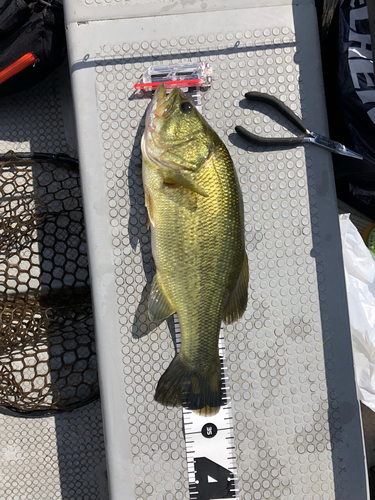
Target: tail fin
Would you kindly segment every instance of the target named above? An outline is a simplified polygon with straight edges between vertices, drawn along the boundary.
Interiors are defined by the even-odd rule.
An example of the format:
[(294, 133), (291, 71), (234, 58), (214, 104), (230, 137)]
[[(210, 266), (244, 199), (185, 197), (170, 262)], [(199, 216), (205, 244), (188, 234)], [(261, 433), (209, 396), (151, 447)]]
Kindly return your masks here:
[(205, 369), (194, 370), (188, 365), (183, 362), (179, 355), (177, 355), (167, 369), (160, 379), (155, 394), (155, 400), (160, 403), (167, 406), (182, 406), (189, 409), (197, 411), (197, 413), (207, 416), (216, 414), (222, 404), (221, 377), (221, 366), (219, 357)]

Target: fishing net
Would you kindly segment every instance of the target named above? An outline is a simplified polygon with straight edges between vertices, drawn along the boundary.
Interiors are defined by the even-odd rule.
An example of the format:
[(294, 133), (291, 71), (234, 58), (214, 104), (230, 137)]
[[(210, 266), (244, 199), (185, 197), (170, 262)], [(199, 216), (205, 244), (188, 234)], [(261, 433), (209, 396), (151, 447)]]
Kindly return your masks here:
[(92, 307), (91, 302), (84, 222), (78, 169), (69, 158), (51, 156), (51, 160), (23, 159), (12, 154), (0, 157), (0, 406), (20, 412), (30, 412), (34, 415), (72, 409), (96, 399), (99, 395)]

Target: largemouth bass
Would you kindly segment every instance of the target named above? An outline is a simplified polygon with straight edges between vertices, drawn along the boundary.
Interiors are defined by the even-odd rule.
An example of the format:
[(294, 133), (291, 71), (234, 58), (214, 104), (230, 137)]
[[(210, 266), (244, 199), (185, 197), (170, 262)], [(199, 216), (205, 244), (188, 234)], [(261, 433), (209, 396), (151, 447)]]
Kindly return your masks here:
[(143, 166), (142, 171), (146, 205), (151, 229), (152, 251), (157, 271), (153, 279), (148, 308), (150, 319), (158, 323), (177, 311), (181, 329), (182, 347), (158, 382), (155, 400), (167, 406), (182, 406), (208, 414), (215, 414), (221, 404), (221, 368), (218, 350), (218, 339), (222, 319), (229, 324), (242, 316), (247, 304), (248, 264), (244, 241), (243, 204), (232, 160), (224, 144), (181, 90), (175, 87), (167, 97), (165, 87), (162, 83), (158, 88), (147, 111), (145, 129), (142, 139)]

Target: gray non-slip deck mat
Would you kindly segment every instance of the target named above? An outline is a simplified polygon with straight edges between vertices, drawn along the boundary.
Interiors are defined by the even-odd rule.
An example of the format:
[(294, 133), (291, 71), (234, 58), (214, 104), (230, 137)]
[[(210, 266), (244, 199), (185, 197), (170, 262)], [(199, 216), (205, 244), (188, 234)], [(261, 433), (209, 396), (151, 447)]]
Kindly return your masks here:
[[(0, 409), (0, 498), (6, 500), (108, 500), (102, 416), (100, 402), (96, 401), (71, 412), (62, 412), (58, 415), (31, 418), (9, 413), (9, 407)], [(62, 67), (49, 77), (32, 89), (0, 100), (0, 153), (4, 155), (7, 151), (24, 152), (64, 153), (76, 157), (74, 128), (72, 124), (73, 109), (71, 104), (69, 74), (67, 67)], [(0, 282), (1, 293), (6, 292), (15, 297), (6, 272), (13, 271), (17, 264), (15, 238), (9, 242), (5, 238), (7, 223), (17, 211), (3, 215), (9, 201), (9, 180), (18, 186), (19, 199), (29, 200), (38, 194), (33, 183), (33, 168), (40, 169), (38, 164), (26, 167), (27, 175), (9, 167), (0, 170), (1, 189), (5, 190), (1, 199), (2, 216), (0, 233), (2, 238)], [(43, 246), (34, 242), (35, 258), (31, 267), (24, 267), (25, 274), (32, 274), (32, 282), (27, 283), (28, 288), (50, 287), (51, 269), (56, 270), (61, 264), (61, 253), (51, 251), (57, 239), (51, 238), (51, 223), (47, 221), (40, 232), (44, 235), (45, 257), (54, 258), (54, 263), (42, 261), (40, 253)], [(15, 377), (19, 375), (20, 358), (10, 366), (2, 330), (0, 364), (1, 374), (13, 367)], [(70, 375), (72, 358), (69, 354), (73, 340), (70, 334), (59, 351), (64, 368)], [(48, 351), (46, 347), (40, 354), (38, 367), (46, 379), (51, 379)], [(35, 364), (33, 347), (25, 346), (27, 357), (22, 360), (27, 364), (31, 381), (35, 375)], [(62, 189), (61, 183), (56, 183), (55, 187), (60, 195), (61, 205), (56, 206), (56, 218), (67, 216), (63, 206), (66, 200), (66, 190)], [(1, 404), (9, 390), (7, 377), (0, 376)], [(68, 261), (73, 251), (72, 233), (65, 240), (66, 246), (63, 251)], [(25, 315), (25, 331), (32, 336), (32, 327), (28, 331), (26, 319), (33, 325), (31, 317), (34, 308), (29, 307), (29, 316)], [(18, 408), (29, 409), (26, 400), (18, 393)], [(71, 187), (66, 174), (62, 175), (58, 167), (53, 173)], [(20, 357), (23, 346), (13, 345), (13, 355)], [(77, 174), (72, 177), (76, 200), (80, 197), (75, 184)], [(10, 258), (3, 249), (12, 244)], [(40, 318), (40, 310), (34, 309), (37, 324)], [(27, 250), (26, 244), (19, 253), (20, 258)], [(2, 322), (10, 319), (8, 314), (1, 317)], [(25, 291), (26, 281), (19, 290)], [(69, 391), (69, 381), (63, 387)], [(52, 201), (45, 193), (44, 200)], [(69, 321), (64, 326), (66, 331), (69, 327)], [(39, 244), (42, 239), (42, 234), (39, 234)], [(31, 239), (24, 239), (28, 245)]]
[(356, 397), (333, 174), (329, 153), (313, 147), (274, 151), (251, 147), (234, 135), (234, 126), (241, 124), (259, 134), (286, 134), (281, 117), (264, 106), (251, 108), (243, 104), (243, 93), (249, 90), (266, 91), (280, 98), (303, 118), (312, 130), (327, 134), (314, 3), (307, 2), (258, 8), (228, 9), (224, 2), (217, 2), (217, 10), (205, 11), (203, 4), (194, 7), (201, 12), (170, 13), (162, 1), (158, 13), (153, 1), (153, 17), (147, 17), (147, 5), (142, 6), (142, 19), (133, 14), (138, 2), (131, 2), (131, 18), (127, 19), (127, 7), (124, 3), (110, 4), (117, 19), (100, 21), (100, 11), (107, 17), (105, 4), (87, 4), (75, 15), (73, 2), (67, 2), (67, 30), (77, 127), (95, 313), (110, 492), (113, 499), (127, 498), (165, 500), (189, 498), (181, 409), (167, 409), (152, 400), (157, 381), (172, 359), (175, 351), (166, 321), (158, 328), (147, 320), (147, 299), (154, 270), (142, 188), (140, 143), (149, 96), (135, 98), (133, 85), (150, 64), (206, 60), (213, 68), (212, 88), (202, 93), (202, 113), (227, 145), (236, 166), (245, 203), (245, 227), (250, 276), (248, 309), (241, 320), (225, 328), (228, 371), (231, 392), (240, 499), (280, 498), (321, 500), (367, 498), (365, 464), (359, 409)]

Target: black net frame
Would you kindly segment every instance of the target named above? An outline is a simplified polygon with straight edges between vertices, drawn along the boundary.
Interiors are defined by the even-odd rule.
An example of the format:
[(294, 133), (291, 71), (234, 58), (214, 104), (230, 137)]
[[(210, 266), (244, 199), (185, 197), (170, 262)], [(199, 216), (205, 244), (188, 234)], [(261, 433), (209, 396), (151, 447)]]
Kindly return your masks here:
[(99, 398), (99, 393), (94, 328), (81, 189), (77, 160), (63, 155), (50, 155), (38, 153), (17, 154), (11, 152), (0, 156), (0, 412), (27, 416), (41, 416), (74, 409)]

